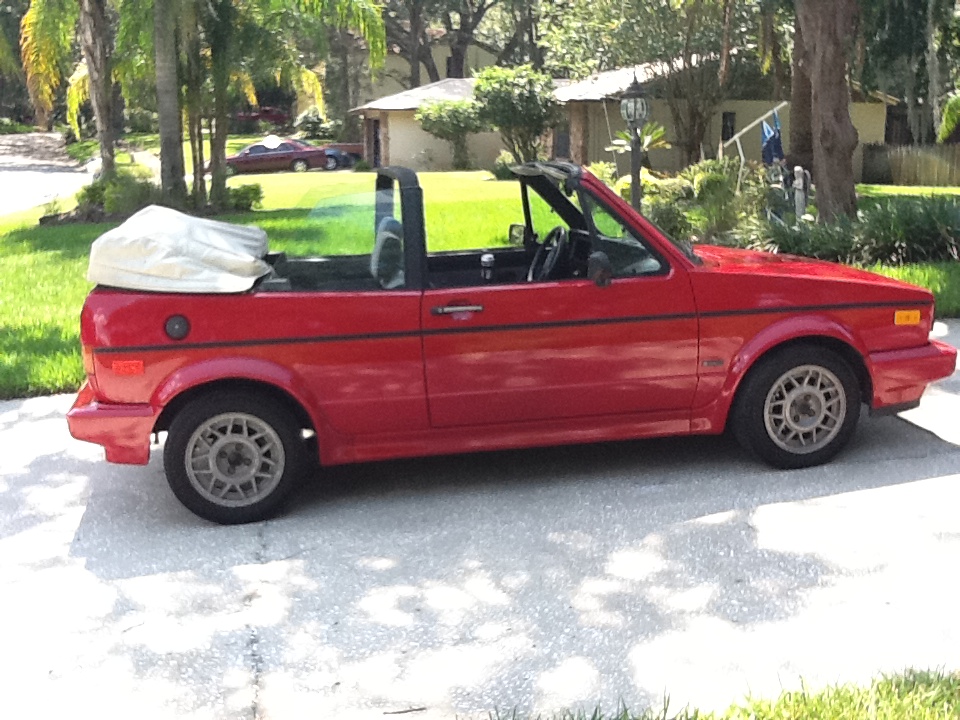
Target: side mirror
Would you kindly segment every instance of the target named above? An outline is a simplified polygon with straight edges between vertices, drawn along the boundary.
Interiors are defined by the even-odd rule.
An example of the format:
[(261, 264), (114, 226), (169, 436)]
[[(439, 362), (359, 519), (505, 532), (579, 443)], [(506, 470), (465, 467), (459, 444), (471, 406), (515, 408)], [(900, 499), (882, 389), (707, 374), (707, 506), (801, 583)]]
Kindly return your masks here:
[(605, 287), (610, 285), (613, 274), (613, 268), (610, 260), (606, 253), (598, 251), (590, 254), (588, 258), (587, 277), (599, 287)]
[(510, 225), (508, 238), (511, 245), (518, 246), (523, 246), (526, 238), (526, 226), (523, 224), (514, 224)]

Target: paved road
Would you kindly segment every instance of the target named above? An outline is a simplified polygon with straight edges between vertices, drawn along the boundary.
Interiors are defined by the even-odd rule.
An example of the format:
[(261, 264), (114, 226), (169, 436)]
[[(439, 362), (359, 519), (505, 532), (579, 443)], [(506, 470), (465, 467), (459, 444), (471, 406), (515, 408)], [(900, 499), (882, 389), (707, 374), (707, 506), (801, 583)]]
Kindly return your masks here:
[[(791, 473), (766, 470), (723, 439), (685, 439), (385, 463), (338, 469), (304, 490), (287, 517), (267, 523), (229, 529), (204, 523), (180, 507), (166, 488), (156, 451), (149, 467), (109, 466), (96, 448), (69, 440), (62, 417), (71, 399), (62, 396), (0, 403), (0, 613), (4, 621), (0, 675), (5, 681), (4, 706), (24, 717), (172, 718), (382, 718), (408, 709), (412, 718), (466, 717), (495, 708), (543, 709), (624, 702), (639, 709), (668, 692), (674, 702), (720, 708), (748, 693), (774, 696), (781, 688), (858, 680), (909, 666), (960, 668), (960, 614), (956, 612), (960, 559), (960, 375), (936, 388), (911, 418), (865, 418), (849, 450), (830, 466)], [(954, 324), (949, 339), (960, 342), (960, 324)]]
[(57, 197), (70, 197), (91, 180), (91, 175), (67, 157), (63, 151), (63, 143), (59, 133), (27, 133), (0, 136), (0, 215), (27, 209), (41, 205)]

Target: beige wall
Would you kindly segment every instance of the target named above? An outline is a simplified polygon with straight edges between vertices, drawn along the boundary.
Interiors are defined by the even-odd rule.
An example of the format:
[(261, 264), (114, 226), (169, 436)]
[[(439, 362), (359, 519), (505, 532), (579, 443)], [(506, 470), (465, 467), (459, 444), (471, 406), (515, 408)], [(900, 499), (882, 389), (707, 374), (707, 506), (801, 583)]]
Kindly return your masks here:
[[(614, 135), (626, 127), (619, 113), (619, 102), (607, 101), (607, 114), (601, 102), (589, 103), (588, 119), (589, 129), (588, 145), (590, 162), (600, 160), (611, 162), (616, 159), (603, 148), (609, 145), (608, 121)], [(862, 144), (885, 142), (886, 106), (880, 103), (852, 103), (851, 116), (860, 138), (860, 144), (854, 154), (854, 178), (859, 181), (862, 174)], [(738, 131), (778, 105), (778, 101), (728, 101), (723, 104), (711, 122), (704, 144), (704, 150), (709, 157), (716, 156), (722, 130), (722, 112), (736, 112), (736, 127)], [(674, 173), (682, 168), (682, 155), (677, 147), (667, 150), (660, 150), (649, 153), (653, 169)], [(667, 140), (676, 145), (676, 133), (667, 102), (654, 99), (651, 103), (652, 119), (667, 128)], [(761, 130), (759, 126), (742, 136), (741, 141), (747, 160), (761, 162)], [(790, 108), (789, 105), (780, 112), (785, 153), (789, 153)], [(621, 174), (629, 173), (629, 155), (622, 155), (616, 160)], [(735, 146), (726, 149), (725, 154), (737, 156), (737, 150)]]
[[(418, 171), (429, 170), (449, 170), (452, 166), (452, 154), (449, 143), (438, 139), (422, 130), (419, 124), (414, 118), (414, 111), (392, 111), (383, 115), (389, 115), (389, 164), (404, 166)], [(476, 167), (487, 169), (492, 167), (497, 156), (503, 147), (499, 134), (491, 132), (473, 135), (469, 138), (469, 147), (472, 164)], [(386, 144), (387, 138), (382, 138), (382, 146)], [(385, 126), (381, 120), (381, 133)]]

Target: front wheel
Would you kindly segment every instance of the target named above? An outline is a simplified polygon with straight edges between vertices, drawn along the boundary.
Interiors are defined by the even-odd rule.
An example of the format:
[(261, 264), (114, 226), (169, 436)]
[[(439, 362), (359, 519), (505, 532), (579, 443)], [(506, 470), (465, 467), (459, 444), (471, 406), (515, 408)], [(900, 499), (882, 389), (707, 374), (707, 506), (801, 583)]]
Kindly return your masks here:
[(819, 465), (832, 459), (851, 439), (859, 418), (861, 397), (857, 378), (847, 362), (837, 354), (825, 348), (805, 346), (784, 350), (762, 360), (746, 379), (738, 394), (733, 416), (734, 432), (741, 444), (775, 467), (790, 469)]
[(324, 168), (328, 171), (333, 171), (339, 168), (339, 164), (338, 159), (332, 155), (327, 155), (325, 159)]
[(262, 520), (274, 515), (301, 478), (307, 466), (307, 453), (300, 429), (289, 413), (268, 397), (221, 392), (203, 396), (186, 406), (176, 417), (170, 426), (164, 450), (164, 468), (170, 488), (182, 504), (200, 517), (222, 524), (235, 524)]

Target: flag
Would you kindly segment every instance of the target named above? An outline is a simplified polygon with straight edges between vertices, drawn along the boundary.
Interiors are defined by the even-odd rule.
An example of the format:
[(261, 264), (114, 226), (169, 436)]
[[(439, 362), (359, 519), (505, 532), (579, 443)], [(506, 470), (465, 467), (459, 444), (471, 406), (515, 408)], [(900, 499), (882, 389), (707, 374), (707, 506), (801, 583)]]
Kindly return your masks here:
[(785, 158), (782, 146), (780, 118), (776, 110), (773, 114), (773, 127), (764, 120), (761, 125), (761, 151), (764, 164), (771, 165)]

